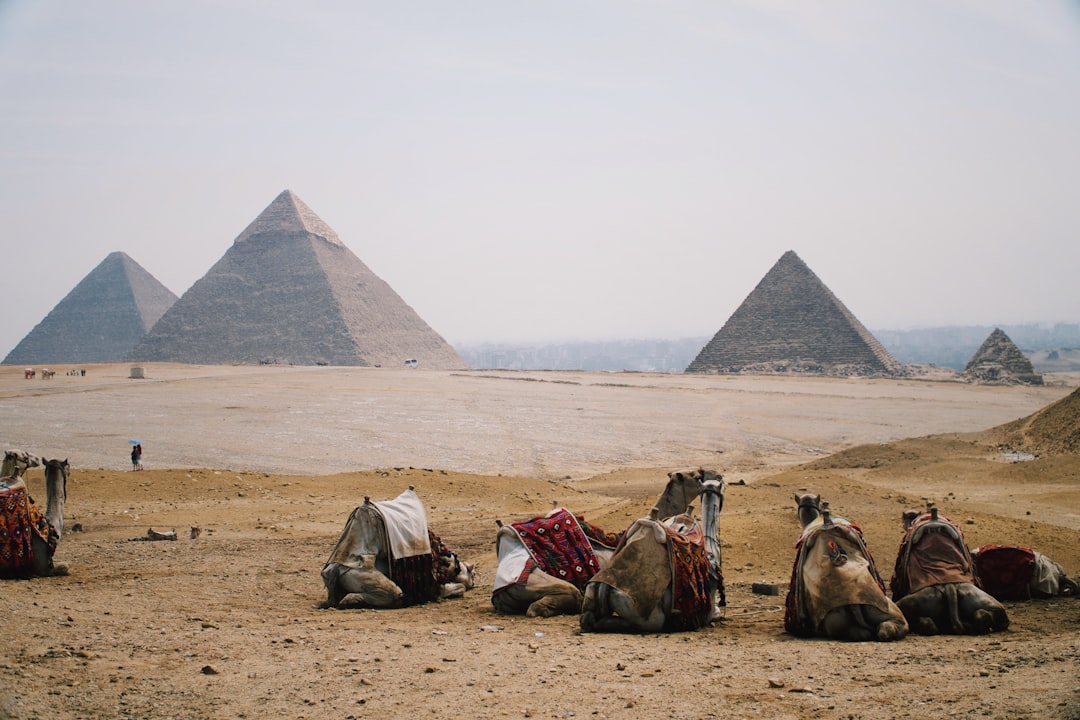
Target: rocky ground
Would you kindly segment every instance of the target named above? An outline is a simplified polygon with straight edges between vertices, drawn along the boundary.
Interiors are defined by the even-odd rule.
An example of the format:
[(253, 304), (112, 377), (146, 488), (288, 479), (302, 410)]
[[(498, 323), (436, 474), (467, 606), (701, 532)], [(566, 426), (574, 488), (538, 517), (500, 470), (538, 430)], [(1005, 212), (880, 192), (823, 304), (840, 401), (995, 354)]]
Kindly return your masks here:
[[(786, 461), (731, 473), (721, 524), (729, 604), (724, 621), (701, 631), (660, 636), (582, 635), (575, 617), (538, 619), (498, 616), (490, 608), (495, 519), (518, 520), (546, 511), (555, 500), (607, 529), (620, 529), (648, 510), (674, 465), (643, 462), (571, 479), (400, 466), (322, 475), (184, 466), (137, 471), (76, 465), (69, 483), (68, 527), (57, 557), (71, 565), (70, 576), (0, 584), (0, 607), (10, 621), (0, 641), (0, 718), (76, 718), (411, 717), (916, 718), (933, 717), (1080, 718), (1080, 599), (1009, 603), (1010, 630), (985, 637), (909, 637), (895, 644), (851, 644), (793, 638), (783, 632), (781, 608), (798, 532), (792, 496), (803, 489), (821, 493), (837, 511), (859, 522), (884, 575), (889, 576), (901, 537), (900, 512), (933, 499), (945, 514), (961, 521), (969, 546), (998, 541), (1033, 546), (1061, 562), (1075, 577), (1080, 571), (1080, 457), (1074, 454), (1044, 455), (1027, 462), (1008, 462), (1002, 444), (1022, 442), (1023, 429), (1004, 431), (937, 434), (854, 445), (793, 464)], [(321, 608), (325, 595), (319, 573), (350, 511), (365, 497), (391, 498), (412, 483), (426, 504), (432, 526), (459, 554), (478, 563), (480, 584), (462, 599), (394, 611), (340, 611)], [(147, 528), (177, 531), (177, 541), (144, 542)], [(754, 581), (780, 585), (780, 596), (753, 594)], [(40, 470), (30, 471), (32, 494), (44, 500)], [(94, 413), (93, 401), (70, 400), (74, 413)], [(175, 412), (169, 420), (179, 428), (201, 420)], [(197, 540), (188, 536), (191, 525), (203, 529)], [(987, 404), (1014, 397), (993, 395)]]

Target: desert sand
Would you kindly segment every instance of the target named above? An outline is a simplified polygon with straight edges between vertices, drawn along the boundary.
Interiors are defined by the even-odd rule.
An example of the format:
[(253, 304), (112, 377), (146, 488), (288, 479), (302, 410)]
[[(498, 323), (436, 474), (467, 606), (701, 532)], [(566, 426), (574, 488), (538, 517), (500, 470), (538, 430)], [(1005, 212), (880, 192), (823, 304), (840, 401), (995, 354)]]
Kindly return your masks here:
[[(0, 643), (0, 718), (424, 717), (903, 718), (911, 717), (1080, 718), (1080, 600), (1069, 598), (1009, 604), (1010, 630), (983, 637), (910, 637), (892, 644), (798, 640), (784, 633), (781, 609), (798, 532), (792, 497), (797, 490), (819, 492), (842, 514), (860, 523), (882, 574), (889, 578), (902, 534), (899, 514), (930, 499), (962, 525), (969, 547), (994, 542), (1033, 546), (1080, 574), (1080, 456), (1044, 454), (1027, 462), (1012, 462), (995, 427), (1036, 412), (1071, 393), (1079, 378), (1062, 374), (1040, 389), (920, 381), (660, 375), (633, 373), (462, 372), (286, 367), (206, 367), (154, 364), (136, 381), (122, 365), (87, 366), (86, 375), (24, 381), (21, 368), (0, 367), (0, 442), (72, 462), (65, 533), (56, 558), (71, 565), (70, 576), (0, 583), (0, 606), (10, 621)], [(721, 470), (729, 483), (721, 524), (728, 603), (724, 621), (696, 632), (645, 636), (580, 634), (576, 617), (533, 619), (495, 615), (490, 605), (496, 519), (521, 520), (561, 503), (607, 530), (620, 530), (649, 509), (671, 470), (701, 465)], [(433, 530), (479, 569), (479, 584), (463, 598), (399, 610), (328, 610), (319, 573), (351, 510), (364, 500), (392, 498), (411, 483), (426, 503)], [(128, 440), (143, 440), (145, 471), (130, 471)], [(149, 528), (178, 531), (176, 542), (139, 542)], [(44, 503), (42, 471), (27, 476), (34, 497)], [(780, 596), (752, 594), (754, 582), (777, 584)]]

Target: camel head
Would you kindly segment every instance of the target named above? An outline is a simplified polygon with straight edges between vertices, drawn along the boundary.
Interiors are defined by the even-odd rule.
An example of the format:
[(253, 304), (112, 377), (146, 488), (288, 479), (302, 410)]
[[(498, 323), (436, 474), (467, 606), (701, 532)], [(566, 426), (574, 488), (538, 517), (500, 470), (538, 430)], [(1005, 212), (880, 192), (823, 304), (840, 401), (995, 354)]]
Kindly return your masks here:
[(821, 514), (822, 510), (821, 497), (817, 494), (800, 494), (796, 493), (794, 497), (797, 507), (797, 511), (800, 523), (802, 527), (806, 527)]
[(668, 472), (668, 483), (654, 507), (657, 517), (661, 519), (687, 513), (690, 505), (703, 492), (706, 483), (720, 484), (721, 499), (724, 485), (722, 475), (712, 470), (698, 469)]
[(911, 509), (903, 511), (902, 516), (903, 526), (905, 530), (910, 529), (913, 523), (920, 515), (920, 511)]
[(10, 449), (5, 451), (2, 469), (0, 472), (0, 477), (21, 477), (27, 469), (40, 466), (41, 462), (40, 458), (28, 452), (16, 449)]

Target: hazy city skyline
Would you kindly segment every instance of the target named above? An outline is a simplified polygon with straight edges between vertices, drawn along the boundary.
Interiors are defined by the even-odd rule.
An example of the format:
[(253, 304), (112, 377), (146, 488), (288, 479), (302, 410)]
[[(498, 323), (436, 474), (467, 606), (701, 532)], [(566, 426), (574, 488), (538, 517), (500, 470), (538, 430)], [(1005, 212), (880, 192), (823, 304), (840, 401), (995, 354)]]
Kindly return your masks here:
[(291, 189), (336, 231), (345, 244), (451, 344), (597, 339), (711, 337), (786, 250), (793, 250), (869, 329), (1079, 321), (1080, 205), (1071, 197), (1080, 183), (1080, 4), (1073, 2), (831, 3), (739, 2), (447, 3), (123, 2), (77, 3), (0, 0), (0, 198), (7, 293), (0, 316), (0, 353), (6, 354), (112, 251), (123, 251), (179, 296), (225, 254), (234, 239), (283, 189)]

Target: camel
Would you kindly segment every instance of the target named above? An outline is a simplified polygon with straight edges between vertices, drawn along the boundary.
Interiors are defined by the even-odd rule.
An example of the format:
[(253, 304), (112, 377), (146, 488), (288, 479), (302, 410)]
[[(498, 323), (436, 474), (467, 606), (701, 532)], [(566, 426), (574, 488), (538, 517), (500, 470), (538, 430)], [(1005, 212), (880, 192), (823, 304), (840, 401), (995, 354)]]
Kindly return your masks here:
[(928, 503), (928, 512), (908, 511), (902, 514), (905, 532), (896, 560), (894, 574), (890, 584), (892, 595), (913, 630), (921, 635), (952, 634), (984, 634), (1007, 629), (1009, 624), (1007, 612), (999, 601), (979, 587), (973, 559), (964, 542), (962, 531), (958, 525), (939, 513), (934, 504)]
[(639, 519), (628, 529), (608, 564), (593, 576), (584, 592), (580, 624), (582, 632), (668, 632), (697, 629), (722, 617), (720, 607), (726, 605), (721, 568), (719, 521), (725, 487), (722, 476), (702, 473), (702, 520), (700, 524), (688, 513), (661, 520), (655, 507), (648, 518)]
[(834, 515), (817, 494), (796, 494), (797, 512), (803, 530), (796, 545), (796, 555), (785, 605), (785, 630), (798, 637), (822, 636), (847, 641), (893, 641), (902, 639), (909, 633), (909, 627), (903, 613), (886, 595), (884, 583), (877, 571), (858, 524)]
[(999, 601), (1018, 601), (1066, 596), (1077, 596), (1080, 592), (1080, 586), (1070, 578), (1060, 564), (1039, 552), (1022, 546), (1010, 546), (990, 544), (971, 551), (977, 575), (982, 588)]
[[(541, 617), (580, 613), (582, 605), (582, 590), (590, 578), (610, 560), (619, 537), (592, 526), (569, 511), (556, 505), (547, 515), (508, 525), (497, 519), (496, 549), (498, 562), (491, 603), (497, 613)], [(716, 473), (700, 469), (689, 471), (668, 472), (668, 482), (653, 509), (662, 518), (683, 514), (701, 491), (705, 477), (716, 477)], [(548, 542), (552, 531), (558, 534), (559, 542)]]
[(10, 477), (17, 478), (22, 476), (27, 469), (41, 466), (40, 458), (25, 451), (14, 449), (10, 449), (5, 451), (3, 462), (0, 468), (0, 478), (6, 478)]
[(475, 585), (474, 564), (462, 561), (428, 528), (426, 511), (412, 485), (393, 500), (373, 502), (366, 496), (363, 504), (352, 512), (341, 535), (321, 573), (328, 595), (326, 606), (340, 609), (361, 608), (395, 608), (461, 596)]
[(44, 460), (47, 500), (45, 514), (41, 512), (30, 496), (22, 474), (26, 469), (37, 465), (37, 457), (20, 451), (6, 451), (3, 468), (6, 475), (0, 480), (0, 577), (11, 578), (41, 577), (67, 575), (69, 571), (67, 563), (54, 562), (53, 557), (64, 528), (63, 515), (66, 498), (66, 483), (71, 470), (67, 460)]

